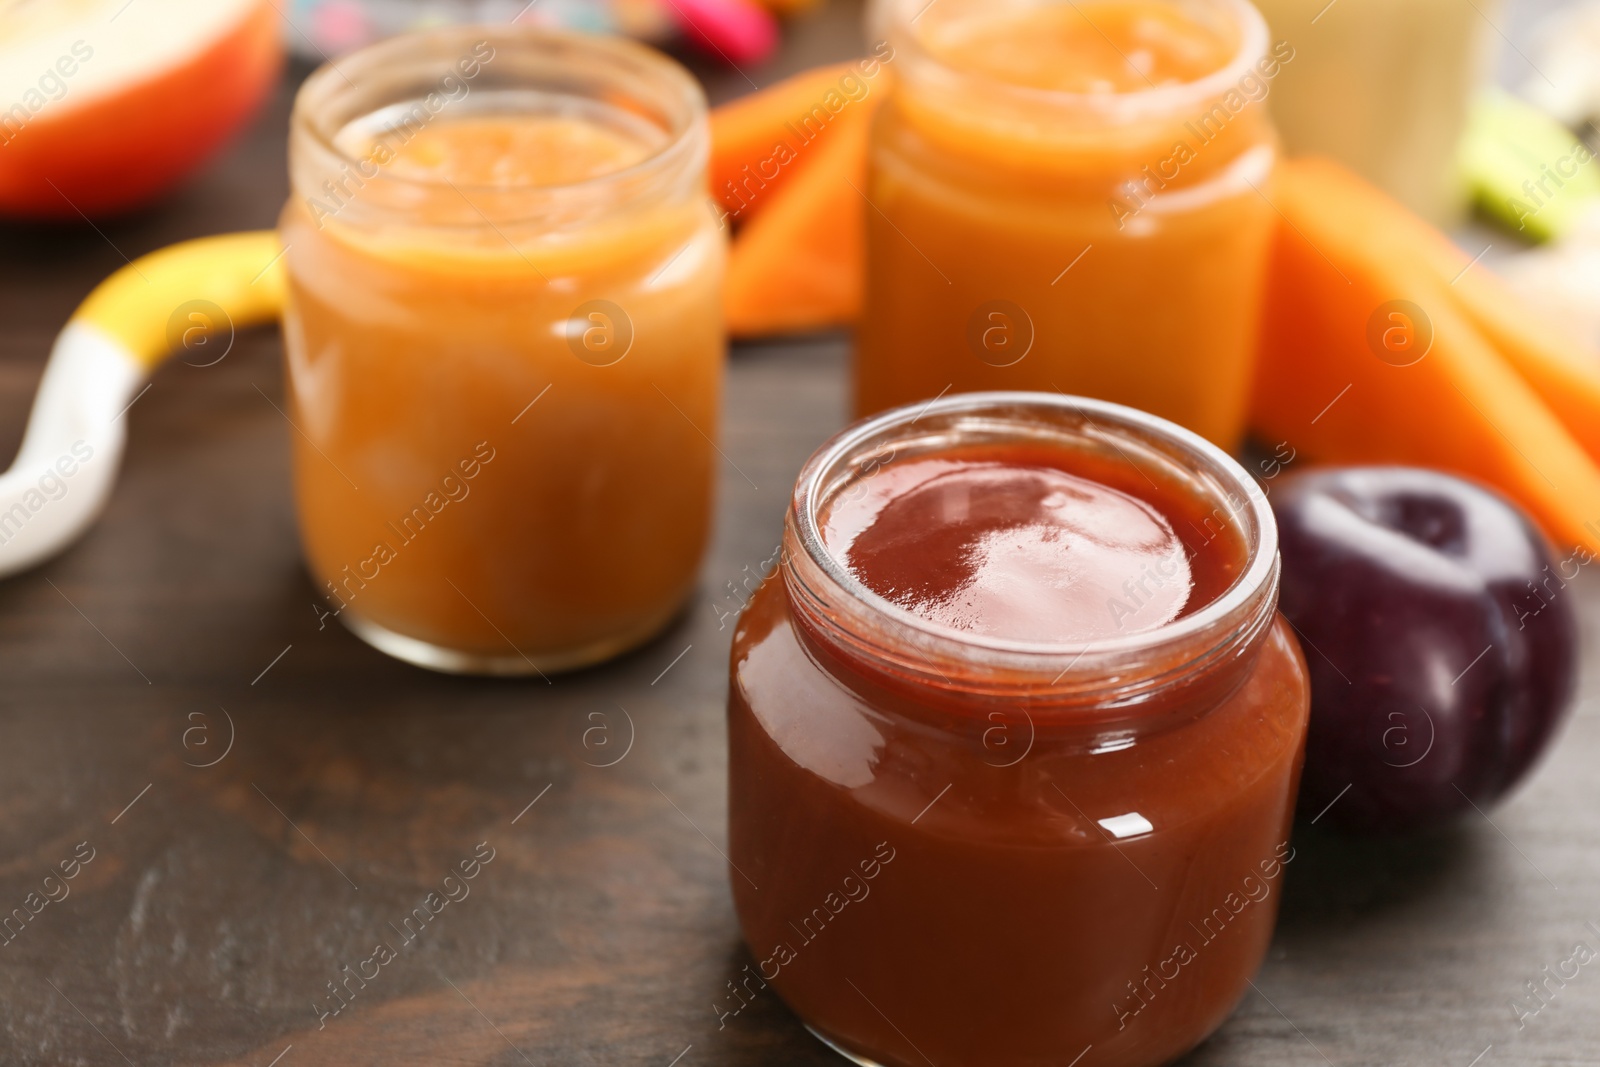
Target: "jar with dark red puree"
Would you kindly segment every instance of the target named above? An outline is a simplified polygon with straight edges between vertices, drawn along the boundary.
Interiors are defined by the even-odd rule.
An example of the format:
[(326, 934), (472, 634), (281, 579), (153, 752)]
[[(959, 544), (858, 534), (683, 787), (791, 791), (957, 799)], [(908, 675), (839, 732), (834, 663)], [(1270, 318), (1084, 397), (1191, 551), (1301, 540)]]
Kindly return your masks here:
[(730, 699), (730, 880), (751, 964), (723, 1019), (770, 985), (823, 1041), (862, 1065), (1129, 1067), (1166, 1063), (1207, 1037), (1237, 1004), (1267, 950), (1293, 850), (1288, 840), (1309, 708), (1305, 661), (1276, 609), (1279, 573), (1276, 526), (1262, 491), (1235, 461), (1200, 437), (1154, 416), (1109, 403), (1035, 393), (973, 393), (894, 410), (843, 431), (808, 460), (794, 491), (779, 569), (750, 602), (734, 637)]

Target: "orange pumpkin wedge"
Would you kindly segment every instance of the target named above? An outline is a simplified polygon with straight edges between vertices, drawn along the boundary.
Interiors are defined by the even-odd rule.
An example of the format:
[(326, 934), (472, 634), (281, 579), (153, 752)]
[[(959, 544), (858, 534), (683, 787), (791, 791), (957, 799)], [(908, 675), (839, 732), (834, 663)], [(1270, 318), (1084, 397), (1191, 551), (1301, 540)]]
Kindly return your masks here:
[[(803, 166), (805, 156), (828, 139), (840, 120), (875, 102), (882, 90), (878, 84), (886, 72), (879, 66), (871, 66), (876, 75), (868, 80), (860, 71), (863, 60), (830, 65), (805, 72), (717, 107), (710, 116), (712, 151), (709, 167), (712, 194), (735, 224), (748, 223), (774, 202)], [(850, 95), (865, 93), (859, 100), (851, 101)]]
[(1600, 468), (1554, 415), (1539, 394), (1492, 345), (1448, 282), (1395, 226), (1385, 227), (1366, 200), (1323, 178), (1326, 172), (1291, 162), (1275, 184), (1274, 201), (1285, 221), (1275, 237), (1252, 405), (1252, 427), (1270, 442), (1284, 441), (1315, 461), (1414, 464), (1450, 471), (1497, 488), (1532, 513), (1554, 540), (1600, 550)]
[(810, 149), (811, 158), (803, 158), (789, 186), (741, 230), (731, 246), (724, 288), (725, 315), (730, 334), (739, 337), (806, 331), (848, 324), (859, 316), (864, 284), (865, 200), (859, 190), (863, 189), (870, 115), (865, 107), (841, 114), (835, 132)]
[(1279, 180), (1296, 186), (1306, 197), (1323, 204), (1336, 205), (1348, 223), (1371, 240), (1384, 242), (1395, 254), (1416, 261), (1446, 286), (1457, 307), (1532, 388), (1595, 461), (1600, 462), (1600, 361), (1579, 343), (1547, 325), (1496, 273), (1473, 259), (1445, 235), (1352, 172), (1326, 159), (1304, 159), (1285, 164)]

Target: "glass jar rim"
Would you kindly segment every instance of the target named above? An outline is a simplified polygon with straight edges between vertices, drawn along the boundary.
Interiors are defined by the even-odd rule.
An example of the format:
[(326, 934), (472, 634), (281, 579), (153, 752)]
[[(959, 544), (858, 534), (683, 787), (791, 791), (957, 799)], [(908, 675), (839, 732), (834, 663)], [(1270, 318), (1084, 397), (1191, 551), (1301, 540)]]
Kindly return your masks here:
[[(793, 592), (854, 614), (854, 623), (887, 624), (892, 641), (908, 641), (924, 650), (940, 650), (975, 665), (1033, 674), (1062, 667), (1057, 681), (1082, 662), (1090, 668), (1188, 646), (1195, 654), (1176, 666), (1192, 668), (1248, 641), (1265, 628), (1275, 611), (1278, 564), (1278, 530), (1265, 493), (1247, 471), (1222, 449), (1190, 430), (1146, 412), (1106, 401), (1039, 392), (984, 392), (961, 394), (896, 408), (847, 427), (816, 451), (804, 465), (795, 487), (787, 524), (808, 574), (800, 574), (792, 563), (784, 572)], [(1092, 429), (1087, 435), (1117, 448), (1159, 446), (1173, 463), (1184, 463), (1216, 484), (1232, 517), (1242, 525), (1248, 562), (1227, 589), (1194, 612), (1155, 629), (1121, 636), (1069, 642), (1026, 641), (959, 631), (934, 622), (889, 601), (862, 583), (827, 547), (819, 517), (848, 473), (872, 445), (909, 440), (915, 425), (925, 419), (987, 418), (992, 427), (1015, 427), (1019, 437), (1028, 423), (1019, 413), (1032, 410), (1043, 418), (1080, 419)], [(812, 586), (822, 583), (843, 594), (843, 603), (806, 584), (809, 577)], [(1112, 681), (1124, 673), (1113, 666), (1107, 677)]]
[(877, 20), (886, 38), (898, 47), (902, 45), (946, 75), (982, 84), (987, 90), (1009, 96), (1022, 103), (1105, 114), (1128, 119), (1174, 112), (1187, 105), (1222, 97), (1245, 77), (1267, 52), (1271, 33), (1264, 17), (1250, 0), (1201, 0), (1227, 14), (1240, 32), (1237, 47), (1227, 63), (1203, 77), (1177, 85), (1155, 86), (1126, 92), (1095, 94), (1026, 86), (950, 64), (931, 51), (913, 24), (932, 5), (926, 0), (883, 0), (887, 13)]
[[(397, 62), (429, 46), (452, 42), (465, 48), (481, 40), (494, 45), (584, 53), (597, 61), (610, 60), (618, 69), (628, 66), (654, 81), (662, 91), (654, 102), (671, 101), (674, 117), (663, 143), (643, 158), (627, 166), (576, 181), (526, 187), (543, 195), (580, 194), (634, 181), (670, 166), (695, 150), (696, 133), (704, 124), (708, 108), (703, 88), (678, 61), (642, 43), (620, 37), (581, 33), (538, 26), (460, 24), (427, 28), (380, 40), (318, 67), (296, 91), (291, 116), (291, 136), (300, 131), (314, 148), (339, 166), (358, 167), (364, 161), (339, 146), (336, 137), (343, 124), (332, 127), (315, 119), (319, 112), (344, 93), (359, 91), (362, 75), (391, 69)], [(421, 189), (451, 188), (477, 193), (503, 193), (520, 187), (502, 184), (459, 182), (413, 174), (385, 175), (386, 181)]]

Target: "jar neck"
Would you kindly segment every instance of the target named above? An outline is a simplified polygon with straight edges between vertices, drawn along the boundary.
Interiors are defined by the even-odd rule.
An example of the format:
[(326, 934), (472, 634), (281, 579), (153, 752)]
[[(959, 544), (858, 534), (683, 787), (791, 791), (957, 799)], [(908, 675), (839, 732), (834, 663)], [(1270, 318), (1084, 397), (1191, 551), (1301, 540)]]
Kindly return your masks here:
[[(782, 574), (789, 605), (803, 639), (831, 673), (853, 675), (858, 687), (887, 688), (911, 695), (936, 715), (961, 714), (963, 709), (1022, 704), (1041, 725), (1101, 727), (1115, 722), (1157, 728), (1201, 714), (1233, 692), (1247, 675), (1275, 617), (1279, 571), (1276, 527), (1264, 494), (1248, 473), (1219, 449), (1188, 431), (1142, 412), (1105, 402), (1035, 393), (977, 393), (892, 411), (844, 431), (812, 457), (800, 476), (785, 526)], [(1206, 537), (1238, 536), (1246, 549), (1242, 569), (1229, 588), (1207, 605), (1152, 631), (1070, 644), (992, 637), (944, 628), (882, 598), (860, 582), (825, 544), (820, 517), (841, 494), (852, 492), (890, 463), (972, 444), (1041, 444), (1117, 456), (1204, 503)]]
[[(513, 231), (518, 242), (549, 237), (664, 207), (700, 206), (709, 151), (709, 131), (704, 95), (690, 74), (668, 57), (631, 41), (510, 26), (457, 26), (394, 37), (325, 65), (308, 78), (296, 95), (289, 140), (292, 201), (320, 229), (329, 223), (367, 229), (403, 227), (430, 231), (442, 237)], [(411, 139), (430, 125), (460, 118), (527, 114), (579, 117), (602, 116), (628, 124), (650, 141), (651, 151), (639, 162), (583, 180), (551, 185), (516, 179), (473, 183), (398, 173), (389, 164)], [(357, 123), (375, 129), (372, 151), (353, 148), (346, 133)]]
[(1229, 59), (1218, 69), (1192, 82), (1108, 93), (1074, 93), (1016, 84), (951, 63), (928, 43), (943, 23), (1003, 17), (1024, 5), (1015, 0), (943, 0), (929, 7), (924, 0), (884, 0), (874, 20), (896, 51), (898, 76), (891, 103), (889, 128), (902, 127), (901, 148), (909, 155), (926, 152), (1016, 175), (1037, 174), (1042, 181), (1100, 188), (1148, 179), (1146, 167), (1157, 173), (1160, 187), (1194, 185), (1225, 169), (1239, 157), (1275, 140), (1264, 99), (1280, 64), (1271, 58), (1266, 22), (1248, 0), (1188, 0), (1181, 9), (1206, 23), (1228, 45)]

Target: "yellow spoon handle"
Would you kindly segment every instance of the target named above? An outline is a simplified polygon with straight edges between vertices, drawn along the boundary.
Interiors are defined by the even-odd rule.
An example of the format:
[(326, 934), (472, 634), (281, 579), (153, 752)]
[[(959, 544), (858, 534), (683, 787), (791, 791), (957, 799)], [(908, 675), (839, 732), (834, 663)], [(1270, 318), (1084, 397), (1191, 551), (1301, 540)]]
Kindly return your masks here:
[[(124, 348), (147, 373), (172, 351), (172, 319), (178, 309), (193, 302), (206, 302), (221, 310), (236, 330), (271, 321), (280, 316), (287, 286), (282, 261), (284, 251), (275, 231), (254, 231), (195, 239), (170, 246), (134, 260), (101, 283), (74, 313), (73, 322), (91, 325)], [(224, 324), (204, 322), (204, 313), (193, 322), (211, 330)]]
[(58, 336), (33, 404), (22, 445), (10, 469), (0, 474), (0, 577), (23, 570), (64, 550), (87, 530), (112, 491), (125, 441), (128, 409), (139, 396), (146, 376), (173, 348), (223, 328), (240, 329), (279, 317), (287, 291), (281, 249), (275, 232), (261, 231), (193, 240), (165, 248), (130, 263), (95, 288)]

